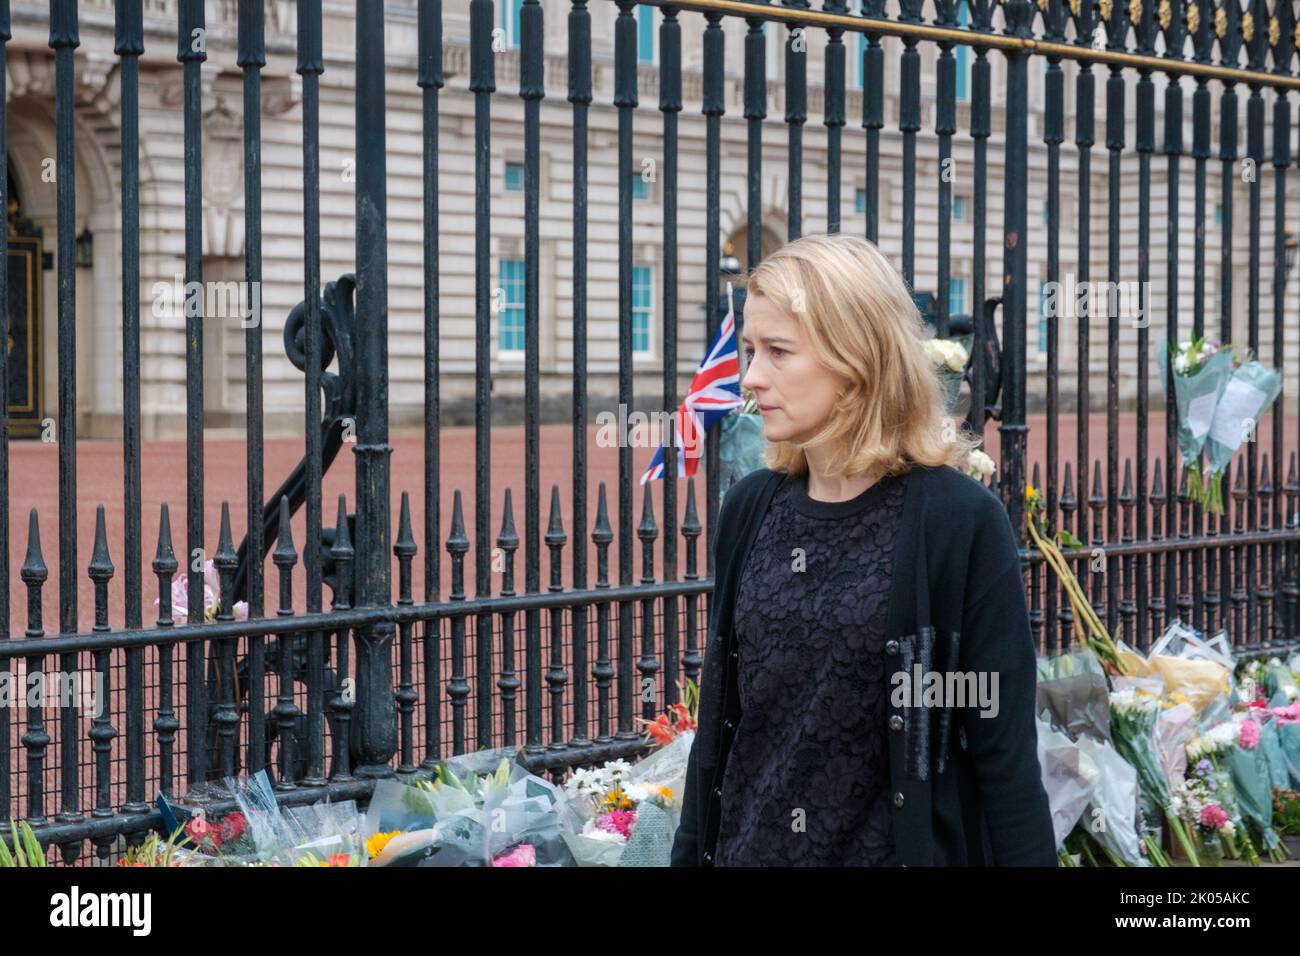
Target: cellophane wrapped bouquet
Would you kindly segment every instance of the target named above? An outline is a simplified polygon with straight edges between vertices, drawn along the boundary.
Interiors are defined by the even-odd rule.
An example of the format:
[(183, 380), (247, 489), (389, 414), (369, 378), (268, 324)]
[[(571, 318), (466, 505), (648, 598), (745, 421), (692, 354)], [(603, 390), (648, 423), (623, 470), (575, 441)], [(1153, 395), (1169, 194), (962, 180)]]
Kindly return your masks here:
[(461, 866), (521, 867), (574, 865), (563, 836), (561, 792), (557, 786), (527, 771), (515, 758), (515, 751), (499, 749), (455, 756), (440, 764), (431, 778), (410, 784), (391, 779), (377, 783), (365, 819), (366, 855), (370, 866), (456, 867)]
[(622, 760), (610, 761), (595, 769), (576, 769), (564, 787), (569, 826), (565, 838), (579, 866), (669, 866), (674, 835), (680, 816), (688, 756), (696, 733), (688, 729), (634, 765)]

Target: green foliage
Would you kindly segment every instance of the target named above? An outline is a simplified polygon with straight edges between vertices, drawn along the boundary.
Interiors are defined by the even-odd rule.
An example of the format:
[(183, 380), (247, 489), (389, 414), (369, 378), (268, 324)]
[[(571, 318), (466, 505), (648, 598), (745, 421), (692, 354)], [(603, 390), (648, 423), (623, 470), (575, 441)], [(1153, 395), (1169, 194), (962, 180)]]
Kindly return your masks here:
[(4, 840), (0, 838), (0, 868), (33, 867), (47, 867), (45, 853), (29, 824), (25, 821), (15, 822), (11, 816), (10, 827), (14, 844), (12, 853)]

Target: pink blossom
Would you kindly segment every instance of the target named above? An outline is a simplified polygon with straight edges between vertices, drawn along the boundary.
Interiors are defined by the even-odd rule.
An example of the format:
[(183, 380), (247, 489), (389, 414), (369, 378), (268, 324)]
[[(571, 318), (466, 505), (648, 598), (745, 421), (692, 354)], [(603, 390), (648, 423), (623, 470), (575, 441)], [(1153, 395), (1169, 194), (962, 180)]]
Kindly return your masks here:
[(1203, 825), (1210, 827), (1215, 830), (1221, 829), (1227, 822), (1229, 818), (1227, 814), (1222, 808), (1215, 804), (1207, 804), (1202, 809), (1200, 816), (1199, 822)]
[(1248, 719), (1241, 722), (1239, 744), (1244, 749), (1255, 749), (1258, 745), (1260, 737), (1260, 727), (1254, 720)]
[(1270, 711), (1280, 723), (1288, 723), (1300, 721), (1300, 701), (1297, 701), (1285, 707), (1272, 708)]
[(535, 848), (529, 844), (521, 844), (492, 860), (492, 867), (536, 867), (536, 855)]
[(598, 822), (599, 828), (608, 832), (618, 833), (626, 839), (630, 838), (632, 829), (635, 824), (636, 815), (635, 811), (616, 810), (602, 816)]
[[(204, 566), (204, 581), (203, 620), (209, 622), (215, 621), (220, 605), (220, 575), (216, 568), (213, 560), (207, 560)], [(172, 603), (172, 619), (178, 625), (186, 625), (189, 621), (188, 571), (181, 571), (171, 581)], [(240, 601), (232, 604), (232, 616), (237, 621), (248, 621), (248, 602)], [(154, 605), (159, 607), (159, 599), (154, 599)]]

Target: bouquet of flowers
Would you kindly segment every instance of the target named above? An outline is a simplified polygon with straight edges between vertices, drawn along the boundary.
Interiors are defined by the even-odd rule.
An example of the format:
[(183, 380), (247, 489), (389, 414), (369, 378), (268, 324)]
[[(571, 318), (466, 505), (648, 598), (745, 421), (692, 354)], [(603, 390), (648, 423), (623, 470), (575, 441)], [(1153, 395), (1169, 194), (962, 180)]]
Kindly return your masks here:
[(1202, 500), (1203, 494), (1199, 458), (1214, 421), (1216, 409), (1231, 374), (1232, 353), (1230, 347), (1223, 347), (1198, 337), (1170, 348), (1167, 342), (1162, 343), (1166, 353), (1166, 360), (1159, 363), (1162, 385), (1168, 393), (1169, 386), (1167, 366), (1172, 365), (1174, 393), (1178, 416), (1177, 440), (1182, 459), (1188, 464), (1188, 491), (1192, 500)]
[(988, 454), (980, 449), (972, 449), (967, 464), (967, 472), (970, 477), (982, 481), (993, 476), (996, 471), (996, 464)]
[(1110, 742), (1108, 685), (1105, 672), (1096, 654), (1086, 647), (1078, 651), (1038, 660), (1038, 680), (1036, 686), (1036, 707), (1041, 719), (1047, 719), (1051, 726), (1062, 731), (1073, 741), (1086, 734), (1099, 741)]
[(1294, 787), (1300, 787), (1300, 701), (1284, 707), (1271, 709), (1276, 727), (1280, 751)]
[(1284, 707), (1300, 698), (1300, 687), (1298, 687), (1295, 672), (1295, 665), (1300, 662), (1300, 655), (1293, 655), (1285, 665), (1278, 656), (1271, 658), (1267, 662), (1262, 684), (1271, 707)]
[(1044, 788), (1047, 792), (1057, 846), (1062, 846), (1079, 821), (1092, 799), (1094, 790), (1100, 771), (1092, 759), (1083, 753), (1076, 742), (1040, 717), (1036, 722), (1038, 733), (1038, 756)]
[(1267, 760), (1259, 745), (1261, 726), (1247, 713), (1235, 714), (1231, 725), (1235, 731), (1235, 743), (1227, 750), (1226, 762), (1238, 799), (1242, 814), (1247, 824), (1273, 862), (1280, 862), (1286, 858), (1286, 851), (1272, 826), (1272, 791)]
[(765, 467), (764, 458), (767, 442), (763, 434), (763, 419), (758, 407), (757, 399), (752, 392), (743, 389), (744, 405), (732, 414), (726, 415), (719, 424), (719, 486), (723, 495), (730, 486), (752, 472)]
[(1204, 499), (1208, 512), (1223, 514), (1222, 475), (1231, 458), (1247, 439), (1252, 437), (1260, 415), (1276, 398), (1281, 389), (1281, 376), (1277, 371), (1265, 368), (1257, 361), (1247, 361), (1233, 371), (1217, 405), (1205, 444), (1209, 477)]
[(208, 819), (205, 812), (200, 808), (184, 825), (183, 832), (189, 846), (201, 861), (210, 865), (235, 866), (248, 862), (257, 855), (257, 847), (248, 825), (247, 819), (241, 811), (233, 811), (213, 821)]
[(1067, 850), (1072, 844), (1095, 864), (1089, 845), (1089, 839), (1095, 842), (1113, 865), (1143, 867), (1165, 862), (1153, 841), (1144, 836), (1138, 814), (1138, 777), (1133, 767), (1125, 761), (1108, 741), (1100, 741), (1083, 734), (1076, 742), (1082, 757), (1096, 767), (1098, 772), (1091, 797), (1083, 816), (1067, 844)]
[(945, 409), (950, 415), (956, 407), (960, 388), (970, 356), (966, 349), (960, 342), (950, 339), (928, 338), (923, 343), (926, 356), (930, 362), (939, 380), (945, 396)]
[[(358, 865), (362, 863), (361, 817), (354, 800), (335, 803), (321, 801), (308, 806), (281, 808), (267, 773), (263, 770), (250, 778), (226, 778), (222, 785), (203, 783), (192, 788), (181, 801), (173, 801), (160, 794), (157, 804), (163, 820), (157, 836), (160, 840), (173, 831), (180, 840), (177, 851), (190, 865), (231, 866)], [(233, 798), (236, 809), (217, 817), (207, 808), (210, 802), (226, 803)]]
[[(203, 582), (203, 606), (202, 621), (209, 623), (215, 622), (220, 608), (220, 577), (213, 560), (209, 559), (204, 563)], [(189, 623), (188, 571), (182, 570), (175, 575), (171, 583), (172, 595), (172, 619), (178, 626)], [(232, 608), (233, 618), (238, 621), (248, 621), (248, 604), (244, 601), (233, 602)], [(154, 607), (161, 605), (159, 599), (154, 598)]]
[(128, 847), (123, 857), (118, 860), (117, 866), (133, 868), (174, 868), (195, 865), (196, 855), (184, 849), (181, 845), (185, 838), (185, 830), (179, 828), (164, 841), (158, 833), (154, 832), (149, 833), (142, 842), (137, 845)]
[(1136, 686), (1129, 686), (1112, 692), (1110, 696), (1110, 717), (1111, 729), (1116, 748), (1128, 763), (1135, 769), (1143, 791), (1149, 800), (1163, 812), (1172, 832), (1193, 866), (1199, 865), (1194, 847), (1177, 814), (1174, 810), (1169, 786), (1157, 755), (1154, 732), (1161, 709), (1160, 696)]
[(392, 779), (377, 783), (363, 826), (370, 866), (565, 866), (573, 862), (563, 838), (560, 789), (530, 772), (513, 759), (515, 751), (501, 749), (454, 756), (438, 766), (432, 778), (408, 785)]
[(564, 836), (579, 866), (669, 866), (673, 838), (680, 813), (680, 795), (683, 791), (687, 762), (695, 734), (688, 730), (635, 765), (623, 760), (610, 761), (596, 769), (577, 769), (563, 788), (571, 811), (572, 828)]
[(1192, 774), (1177, 784), (1172, 793), (1173, 807), (1195, 838), (1199, 851), (1199, 858), (1208, 865), (1218, 865), (1222, 860), (1225, 846), (1233, 845), (1236, 829), (1228, 811), (1221, 805), (1217, 793), (1219, 786), (1213, 763), (1203, 758), (1195, 767)]
[(646, 725), (646, 731), (653, 746), (665, 746), (683, 733), (694, 732), (697, 728), (697, 718), (699, 702), (699, 694), (697, 685), (687, 677), (684, 689), (678, 684), (683, 701), (669, 706), (667, 714), (662, 714), (653, 721), (643, 718), (637, 718), (636, 722)]
[(1228, 769), (1227, 760), (1239, 737), (1239, 732), (1234, 721), (1229, 719), (1213, 725), (1191, 739), (1185, 748), (1189, 765), (1200, 768), (1203, 761), (1208, 761), (1213, 769), (1216, 784), (1215, 791), (1218, 803), (1228, 814), (1233, 826), (1233, 837), (1224, 844), (1229, 856), (1236, 859), (1243, 855), (1252, 865), (1258, 865), (1260, 861), (1246, 826), (1237, 798), (1232, 776)]
[(1275, 792), (1273, 805), (1274, 813), (1274, 826), (1280, 835), (1293, 837), (1300, 836), (1300, 791), (1290, 790), (1280, 790)]

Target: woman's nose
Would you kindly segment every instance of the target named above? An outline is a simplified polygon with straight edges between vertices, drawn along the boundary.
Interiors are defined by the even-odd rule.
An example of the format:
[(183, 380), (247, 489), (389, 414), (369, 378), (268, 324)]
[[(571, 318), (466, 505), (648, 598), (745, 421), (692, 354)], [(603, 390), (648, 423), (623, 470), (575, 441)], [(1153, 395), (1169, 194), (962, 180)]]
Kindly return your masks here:
[(766, 387), (764, 379), (757, 371), (758, 365), (758, 359), (750, 359), (749, 363), (741, 383), (742, 387), (751, 391), (759, 391)]

